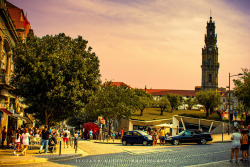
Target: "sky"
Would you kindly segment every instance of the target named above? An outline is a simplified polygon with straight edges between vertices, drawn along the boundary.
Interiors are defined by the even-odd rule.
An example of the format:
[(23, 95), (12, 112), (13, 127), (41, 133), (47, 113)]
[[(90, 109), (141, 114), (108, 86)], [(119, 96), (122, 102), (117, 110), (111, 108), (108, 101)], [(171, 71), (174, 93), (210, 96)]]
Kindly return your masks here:
[[(250, 68), (250, 0), (8, 0), (9, 2), (22, 9), (27, 13), (27, 17), (36, 36), (41, 37), (48, 34), (51, 35), (62, 33), (75, 38), (79, 35), (83, 37), (93, 49), (92, 51), (96, 53), (100, 61), (100, 69), (102, 81), (124, 82), (132, 87), (140, 88), (165, 89), (194, 90), (194, 86), (201, 86), (201, 77), (202, 49), (205, 45), (204, 36), (206, 33), (206, 26), (211, 14), (213, 21), (215, 21), (220, 66), (219, 70), (218, 87), (224, 87), (228, 86), (229, 80), (229, 74), (234, 75), (242, 72), (242, 68)], [(234, 86), (231, 79), (231, 87)]]

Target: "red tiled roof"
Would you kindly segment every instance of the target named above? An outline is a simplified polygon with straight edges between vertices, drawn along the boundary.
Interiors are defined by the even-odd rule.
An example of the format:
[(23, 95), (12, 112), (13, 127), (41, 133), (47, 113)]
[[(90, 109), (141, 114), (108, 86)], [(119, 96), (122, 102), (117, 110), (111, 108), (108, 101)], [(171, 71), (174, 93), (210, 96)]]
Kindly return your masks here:
[[(24, 34), (26, 37), (28, 33), (31, 28), (29, 21), (28, 21), (26, 16), (24, 14), (23, 9), (21, 9), (8, 2), (6, 2), (6, 4), (8, 8), (9, 13), (11, 17), (14, 22), (14, 24), (16, 27), (16, 29), (24, 29)], [(21, 32), (21, 36), (23, 36), (23, 32)]]
[(111, 85), (114, 85), (118, 87), (122, 86), (126, 86), (132, 89), (134, 89), (132, 87), (128, 85), (123, 82), (111, 82)]
[(170, 93), (177, 95), (188, 96), (196, 96), (196, 91), (194, 90), (179, 90), (163, 89), (146, 89), (146, 92), (152, 95), (157, 96), (164, 96)]

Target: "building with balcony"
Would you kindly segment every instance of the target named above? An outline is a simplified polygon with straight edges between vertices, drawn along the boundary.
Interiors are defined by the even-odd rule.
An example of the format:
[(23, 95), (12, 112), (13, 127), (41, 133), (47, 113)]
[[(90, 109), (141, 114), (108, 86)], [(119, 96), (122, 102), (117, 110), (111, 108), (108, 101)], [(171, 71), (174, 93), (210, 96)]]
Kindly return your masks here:
[(25, 41), (25, 39), (29, 31), (33, 33), (31, 29), (30, 24), (24, 14), (23, 10), (16, 7), (5, 0), (0, 0), (0, 116), (1, 120), (0, 125), (1, 132), (0, 133), (0, 139), (2, 135), (2, 130), (4, 126), (8, 129), (8, 127), (12, 126), (16, 129), (23, 125), (27, 123), (32, 123), (32, 121), (24, 112), (25, 105), (22, 104), (21, 98), (11, 93), (11, 90), (14, 89), (10, 84), (10, 80), (14, 69), (12, 50), (17, 43), (19, 36)]

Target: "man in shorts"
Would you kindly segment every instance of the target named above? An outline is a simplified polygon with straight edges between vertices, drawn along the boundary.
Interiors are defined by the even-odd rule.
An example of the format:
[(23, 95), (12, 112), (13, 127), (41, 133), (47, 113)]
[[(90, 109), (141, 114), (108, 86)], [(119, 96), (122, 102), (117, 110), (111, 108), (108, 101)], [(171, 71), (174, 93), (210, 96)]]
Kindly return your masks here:
[(234, 156), (234, 152), (236, 152), (236, 158), (235, 162), (238, 163), (238, 159), (239, 151), (241, 144), (242, 135), (239, 133), (239, 129), (237, 128), (236, 128), (234, 133), (233, 133), (231, 138), (232, 142), (231, 153), (231, 157), (230, 161), (231, 163)]
[(67, 149), (68, 148), (68, 144), (70, 135), (70, 131), (69, 133), (68, 128), (66, 128), (63, 134), (64, 146), (65, 149), (65, 141), (67, 145)]
[(164, 127), (161, 127), (159, 134), (160, 144), (160, 145), (163, 144), (164, 146), (165, 142), (165, 134)]

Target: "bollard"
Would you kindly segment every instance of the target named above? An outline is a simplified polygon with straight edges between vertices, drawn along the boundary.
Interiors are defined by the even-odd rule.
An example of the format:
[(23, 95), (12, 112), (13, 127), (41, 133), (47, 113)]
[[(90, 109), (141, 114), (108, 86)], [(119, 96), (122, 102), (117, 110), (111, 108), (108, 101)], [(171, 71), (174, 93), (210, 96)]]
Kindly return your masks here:
[(74, 139), (74, 150), (76, 146), (76, 139)]
[(60, 140), (59, 152), (59, 157), (61, 154), (61, 142)]
[(77, 144), (78, 140), (76, 139), (74, 143), (75, 143), (75, 148), (74, 146), (75, 150), (75, 153), (77, 153)]
[(74, 144), (75, 142), (75, 148), (74, 146), (75, 150), (75, 154), (77, 151), (77, 140), (75, 140)]

